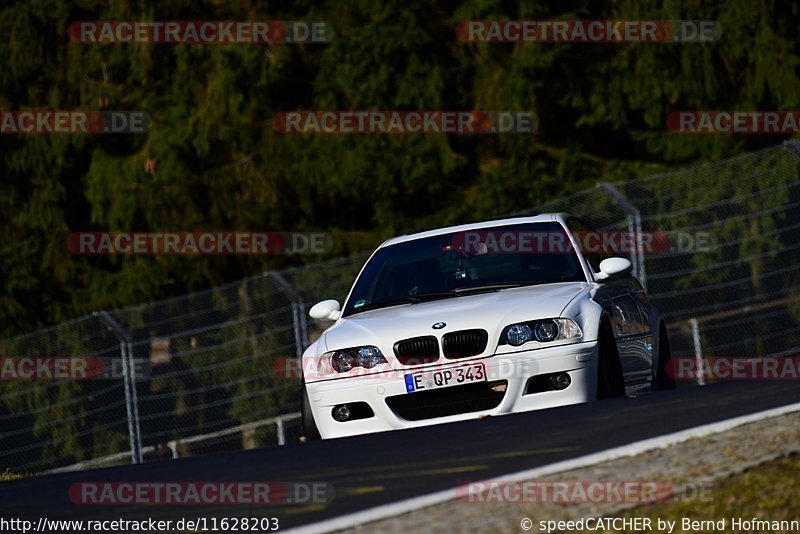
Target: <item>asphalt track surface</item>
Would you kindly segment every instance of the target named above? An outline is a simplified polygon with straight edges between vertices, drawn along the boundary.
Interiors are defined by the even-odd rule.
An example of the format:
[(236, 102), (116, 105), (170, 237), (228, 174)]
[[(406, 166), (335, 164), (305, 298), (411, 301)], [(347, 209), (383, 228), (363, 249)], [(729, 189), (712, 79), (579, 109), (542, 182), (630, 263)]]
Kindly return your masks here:
[[(734, 382), (642, 395), (636, 398), (616, 399), (540, 411), (415, 429), (246, 451), (30, 478), (0, 484), (0, 517), (17, 517), (59, 519), (172, 519), (206, 517), (278, 517), (282, 530), (454, 487), (466, 482), (496, 477), (691, 428), (800, 401), (800, 387), (791, 382)], [(278, 481), (327, 482), (335, 488), (335, 498), (327, 505), (286, 505), (276, 506), (228, 505), (224, 506), (160, 505), (91, 506), (72, 504), (67, 491), (73, 483), (86, 481)]]

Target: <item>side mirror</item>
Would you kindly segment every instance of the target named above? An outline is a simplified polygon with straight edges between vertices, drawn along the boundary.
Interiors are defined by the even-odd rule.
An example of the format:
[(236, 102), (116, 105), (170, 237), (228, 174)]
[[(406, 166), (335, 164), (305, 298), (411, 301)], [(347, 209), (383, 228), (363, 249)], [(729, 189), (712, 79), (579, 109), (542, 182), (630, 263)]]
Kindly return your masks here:
[(337, 300), (329, 299), (320, 302), (314, 305), (309, 311), (309, 316), (314, 319), (321, 320), (337, 320), (340, 316), (340, 304)]
[(632, 264), (628, 259), (619, 257), (612, 257), (602, 261), (599, 266), (601, 272), (596, 274), (596, 280), (601, 281), (628, 276), (632, 270)]

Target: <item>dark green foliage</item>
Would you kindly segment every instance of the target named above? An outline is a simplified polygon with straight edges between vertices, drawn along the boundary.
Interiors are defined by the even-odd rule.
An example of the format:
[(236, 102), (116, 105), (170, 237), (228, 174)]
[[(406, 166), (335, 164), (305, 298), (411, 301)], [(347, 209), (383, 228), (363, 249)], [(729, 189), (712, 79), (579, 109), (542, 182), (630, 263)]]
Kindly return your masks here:
[[(604, 180), (626, 179), (700, 161), (719, 159), (781, 140), (770, 136), (678, 135), (666, 132), (665, 116), (678, 109), (797, 109), (799, 105), (797, 4), (732, 0), (724, 3), (629, 1), (600, 4), (593, 2), (372, 2), (365, 0), (326, 2), (235, 2), (109, 3), (89, 0), (71, 3), (35, 0), (8, 4), (0, 10), (0, 109), (38, 108), (146, 110), (153, 120), (146, 135), (99, 136), (1, 136), (0, 143), (0, 218), (4, 232), (0, 241), (0, 338), (87, 313), (172, 296), (266, 270), (321, 259), (317, 257), (78, 257), (67, 252), (65, 238), (72, 231), (153, 231), (252, 230), (325, 231), (334, 234), (332, 257), (368, 249), (388, 236), (422, 228), (491, 217), (526, 208)], [(275, 111), (298, 109), (503, 109), (535, 111), (541, 121), (538, 135), (458, 136), (280, 135), (270, 125)], [(232, 19), (327, 20), (336, 31), (331, 44), (190, 46), (148, 45), (95, 46), (68, 42), (67, 27), (73, 21), (100, 19)], [(702, 44), (467, 44), (455, 38), (455, 25), (465, 18), (601, 18), (716, 19), (723, 28), (719, 42)], [(148, 159), (156, 163), (154, 174), (144, 169)]]

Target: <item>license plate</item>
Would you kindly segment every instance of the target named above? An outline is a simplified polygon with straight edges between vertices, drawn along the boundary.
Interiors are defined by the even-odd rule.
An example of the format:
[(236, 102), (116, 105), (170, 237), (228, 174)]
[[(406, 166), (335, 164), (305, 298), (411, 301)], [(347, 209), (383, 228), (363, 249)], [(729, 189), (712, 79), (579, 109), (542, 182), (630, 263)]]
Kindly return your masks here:
[(418, 391), (431, 390), (455, 385), (487, 381), (485, 367), (483, 363), (477, 363), (453, 368), (438, 370), (417, 372), (404, 375), (406, 388), (408, 393)]

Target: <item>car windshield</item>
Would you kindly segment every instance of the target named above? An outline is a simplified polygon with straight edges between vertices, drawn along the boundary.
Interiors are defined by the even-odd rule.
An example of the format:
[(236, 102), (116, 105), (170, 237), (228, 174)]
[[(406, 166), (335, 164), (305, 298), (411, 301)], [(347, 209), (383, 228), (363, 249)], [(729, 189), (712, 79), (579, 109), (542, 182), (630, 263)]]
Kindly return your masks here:
[(344, 308), (344, 316), (382, 307), (456, 297), (487, 291), (495, 291), (526, 285), (586, 280), (577, 256), (563, 227), (554, 221), (483, 228), (417, 239), (384, 247), (375, 253), (362, 271)]

